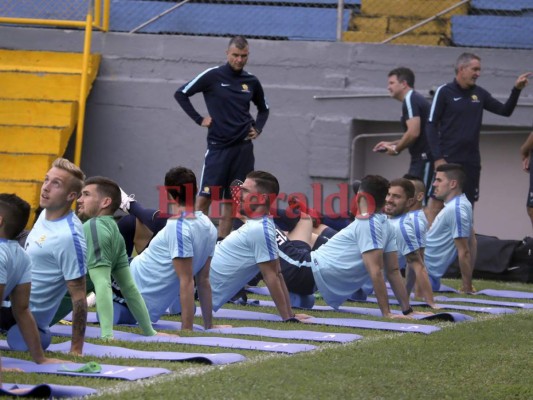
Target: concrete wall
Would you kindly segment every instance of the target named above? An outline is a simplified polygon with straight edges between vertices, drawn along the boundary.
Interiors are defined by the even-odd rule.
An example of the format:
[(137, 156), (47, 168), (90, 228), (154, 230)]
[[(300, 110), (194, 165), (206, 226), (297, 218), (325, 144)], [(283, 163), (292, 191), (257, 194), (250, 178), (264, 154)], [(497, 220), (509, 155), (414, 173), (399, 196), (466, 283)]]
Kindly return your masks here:
[[(322, 182), (325, 196), (338, 190), (338, 184), (368, 173), (378, 173), (390, 178), (398, 177), (406, 171), (408, 160), (406, 153), (394, 158), (370, 152), (380, 133), (399, 132), (400, 103), (389, 98), (385, 89), (388, 70), (400, 65), (411, 67), (417, 75), (416, 89), (426, 95), (430, 89), (453, 79), (453, 62), (465, 48), (450, 48), (346, 43), (294, 42), (251, 40), (248, 70), (260, 77), (272, 110), (264, 132), (256, 142), (256, 168), (270, 171), (279, 177), (283, 192), (302, 192), (311, 197), (311, 182)], [(179, 164), (190, 167), (200, 175), (205, 148), (205, 132), (184, 114), (173, 99), (173, 93), (179, 86), (205, 69), (225, 62), (226, 38), (214, 38), (154, 35), (103, 34), (97, 33), (92, 48), (103, 55), (100, 72), (89, 99), (82, 166), (88, 175), (103, 174), (116, 179), (122, 187), (147, 205), (156, 207), (158, 200), (157, 186), (161, 184), (164, 173), (171, 167)], [(510, 134), (483, 134), (481, 144), (483, 163), (480, 201), (475, 209), (475, 225), (479, 233), (518, 239), (532, 232), (525, 210), (528, 176), (521, 171), (518, 149), (532, 127), (533, 91), (527, 87), (511, 119), (485, 114), (483, 131), (502, 131)], [(483, 71), (478, 83), (502, 100), (507, 97), (518, 74), (533, 63), (533, 51), (474, 49), (482, 58)], [(81, 32), (42, 29), (0, 27), (0, 47), (70, 51), (80, 51), (82, 44)], [(192, 99), (199, 110), (206, 110), (200, 95)], [(352, 156), (352, 141), (360, 134), (370, 134), (356, 139)], [(314, 96), (342, 96), (325, 99)]]

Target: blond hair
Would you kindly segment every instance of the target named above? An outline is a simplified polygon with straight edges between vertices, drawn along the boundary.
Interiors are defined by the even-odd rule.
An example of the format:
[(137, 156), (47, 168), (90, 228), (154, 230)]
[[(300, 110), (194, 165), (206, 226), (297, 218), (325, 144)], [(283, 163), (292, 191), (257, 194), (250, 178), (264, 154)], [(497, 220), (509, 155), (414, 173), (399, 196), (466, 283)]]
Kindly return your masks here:
[(80, 193), (84, 185), (85, 175), (81, 169), (73, 163), (67, 159), (63, 158), (58, 158), (53, 162), (52, 167), (58, 168), (68, 172), (73, 179), (71, 180), (70, 189), (76, 193)]

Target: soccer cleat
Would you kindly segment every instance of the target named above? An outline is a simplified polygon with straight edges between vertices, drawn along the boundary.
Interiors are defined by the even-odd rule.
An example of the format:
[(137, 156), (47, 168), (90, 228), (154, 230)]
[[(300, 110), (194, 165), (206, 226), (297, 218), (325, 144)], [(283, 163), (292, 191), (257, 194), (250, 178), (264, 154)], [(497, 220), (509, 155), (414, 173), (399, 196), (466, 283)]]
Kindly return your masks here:
[(121, 195), (121, 202), (120, 209), (121, 209), (126, 213), (128, 213), (130, 207), (130, 203), (134, 201), (135, 201), (135, 195), (133, 194), (127, 195), (120, 187)]

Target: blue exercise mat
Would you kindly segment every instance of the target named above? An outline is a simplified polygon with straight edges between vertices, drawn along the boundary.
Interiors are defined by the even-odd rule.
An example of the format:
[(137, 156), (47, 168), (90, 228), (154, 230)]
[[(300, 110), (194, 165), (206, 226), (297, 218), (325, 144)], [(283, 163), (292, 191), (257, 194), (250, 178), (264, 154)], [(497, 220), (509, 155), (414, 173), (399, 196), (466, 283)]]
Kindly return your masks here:
[[(153, 336), (149, 337), (133, 333), (120, 331), (113, 331), (114, 339), (132, 342), (159, 342), (216, 347), (223, 347), (252, 350), (287, 353), (292, 354), (316, 349), (316, 346), (305, 344), (255, 341), (231, 338), (217, 337), (181, 337)], [(72, 326), (56, 325), (49, 328), (53, 336), (71, 337), (72, 331)], [(88, 327), (86, 329), (85, 337), (96, 339), (100, 337), (100, 329), (96, 327)]]
[(64, 371), (60, 369), (64, 366), (70, 369), (82, 368), (84, 364), (68, 362), (63, 364), (37, 364), (31, 361), (23, 360), (7, 357), (2, 357), (2, 366), (5, 368), (18, 368), (27, 373), (38, 373), (64, 375), (81, 376), (97, 378), (119, 379), (131, 381), (147, 378), (163, 374), (167, 374), (171, 372), (167, 369), (161, 368), (154, 368), (130, 366), (121, 366), (101, 364), (101, 371), (97, 373)]
[[(190, 361), (207, 363), (217, 365), (229, 364), (243, 361), (247, 359), (240, 354), (230, 353), (217, 353), (213, 354), (195, 353), (172, 352), (164, 351), (143, 351), (115, 346), (110, 346), (100, 345), (84, 342), (83, 352), (84, 356), (101, 357), (138, 359), (149, 360), (174, 361)], [(60, 352), (66, 354), (70, 352), (71, 341), (50, 345), (47, 351)]]
[[(193, 327), (194, 331), (223, 334), (259, 336), (292, 340), (301, 340), (323, 342), (336, 342), (343, 343), (358, 340), (362, 338), (360, 335), (352, 334), (345, 334), (299, 330), (278, 330), (262, 328), (250, 327), (229, 328), (204, 330), (202, 326), (194, 324)], [(160, 320), (153, 324), (154, 329), (159, 330), (168, 330), (177, 331), (181, 329), (181, 322), (177, 321), (164, 320)], [(88, 320), (94, 320), (96, 317), (96, 313), (88, 312)]]
[(533, 292), (514, 291), (510, 290), (503, 290), (487, 289), (483, 289), (473, 294), (476, 295), (484, 295), (494, 297), (510, 298), (517, 299), (524, 299), (533, 300)]
[(263, 287), (251, 286), (250, 287), (246, 287), (245, 290), (248, 292), (260, 295), (269, 296), (270, 296), (270, 293), (267, 287)]
[[(439, 327), (428, 325), (420, 325), (407, 323), (385, 322), (369, 320), (334, 318), (314, 318), (307, 319), (305, 323), (321, 325), (340, 326), (367, 329), (387, 330), (407, 332), (423, 333), (428, 334), (440, 330)], [(254, 320), (278, 322), (282, 321), (281, 317), (274, 314), (243, 310), (219, 309), (214, 315), (215, 318), (221, 318), (243, 320)]]
[[(30, 385), (25, 384), (3, 383), (2, 388), (0, 388), (0, 396), (39, 398), (74, 398), (87, 396), (98, 393), (98, 391), (94, 389), (80, 386), (70, 386), (50, 384)], [(12, 391), (16, 389), (20, 389), (24, 390), (24, 393), (16, 393)]]
[[(414, 318), (418, 320), (440, 320), (452, 322), (461, 322), (474, 319), (470, 316), (459, 313), (437, 312), (432, 315), (413, 315)], [(342, 306), (336, 311), (353, 314), (366, 315), (378, 317), (382, 317), (381, 311), (377, 308), (349, 307)], [(311, 310), (322, 311), (335, 311), (332, 307), (316, 305)], [(264, 301), (263, 300), (259, 301), (259, 306), (275, 307), (275, 303), (272, 301)], [(394, 314), (401, 314), (401, 311), (395, 310), (390, 310)]]
[(503, 307), (511, 307), (529, 309), (533, 309), (533, 303), (524, 303), (503, 301), (491, 300), (487, 299), (465, 298), (452, 297), (440, 296), (436, 296), (435, 301), (471, 303), (476, 304), (496, 306)]
[[(495, 314), (502, 314), (513, 313), (514, 311), (508, 308), (494, 307), (479, 307), (459, 305), (446, 304), (436, 303), (436, 305), (442, 309), (449, 309), (467, 311), (486, 313)], [(429, 306), (427, 303), (418, 301), (410, 301), (410, 304), (414, 306)], [(358, 301), (364, 303), (364, 302), (376, 304), (378, 303), (376, 298), (372, 297), (368, 297), (365, 301)], [(395, 299), (389, 299), (389, 304), (399, 305), (399, 302)], [(438, 301), (442, 297), (438, 296), (433, 299)]]
[[(279, 330), (254, 327), (237, 327), (218, 329), (213, 329), (205, 330), (201, 327), (195, 325), (195, 330), (204, 331), (204, 332), (221, 334), (244, 335), (260, 336), (274, 338), (297, 340), (315, 341), (322, 342), (338, 342), (343, 343), (358, 340), (362, 338), (360, 335), (352, 334), (344, 334), (321, 332), (301, 330)], [(170, 330), (179, 330), (181, 327), (181, 323), (177, 321), (160, 320), (153, 325), (155, 329)]]

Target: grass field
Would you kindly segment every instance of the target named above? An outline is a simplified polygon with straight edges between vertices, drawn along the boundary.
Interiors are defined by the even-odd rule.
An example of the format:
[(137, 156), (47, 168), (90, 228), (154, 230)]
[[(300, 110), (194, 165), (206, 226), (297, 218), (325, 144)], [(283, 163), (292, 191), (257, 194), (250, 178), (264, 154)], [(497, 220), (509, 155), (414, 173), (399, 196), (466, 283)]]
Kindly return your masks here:
[[(45, 383), (86, 386), (99, 389), (99, 397), (109, 399), (251, 399), (256, 398), (271, 399), (533, 399), (533, 381), (531, 374), (533, 363), (533, 311), (517, 309), (514, 314), (497, 315), (465, 312), (476, 318), (472, 321), (460, 323), (440, 322), (419, 322), (440, 326), (442, 330), (429, 335), (336, 327), (268, 322), (216, 320), (235, 326), (255, 326), (276, 329), (299, 329), (360, 334), (364, 339), (346, 344), (323, 344), (315, 342), (316, 350), (290, 355), (176, 344), (115, 342), (112, 345), (144, 350), (208, 353), (225, 352), (239, 353), (246, 357), (247, 361), (223, 366), (214, 366), (191, 362), (170, 362), (105, 358), (96, 361), (107, 364), (161, 367), (171, 370), (170, 374), (133, 382), (104, 379), (16, 373), (4, 373), (3, 382), (36, 384)], [(528, 291), (533, 293), (533, 285), (476, 280), (475, 284), (478, 291), (485, 288)], [(331, 312), (309, 312), (312, 316), (368, 319), (372, 317)], [(91, 357), (76, 357), (49, 353), (53, 356), (77, 362), (92, 361)], [(232, 307), (264, 312), (275, 312), (270, 307)], [(3, 352), (3, 356), (29, 359), (28, 354)], [(277, 341), (276, 339), (245, 336), (233, 336), (243, 339)], [(182, 336), (209, 336), (209, 333), (182, 333)], [(443, 280), (448, 286), (459, 287), (459, 281)], [(350, 303), (357, 306), (372, 307), (368, 304)], [(55, 344), (66, 339), (54, 338)], [(98, 340), (87, 340), (96, 343), (104, 344)]]

